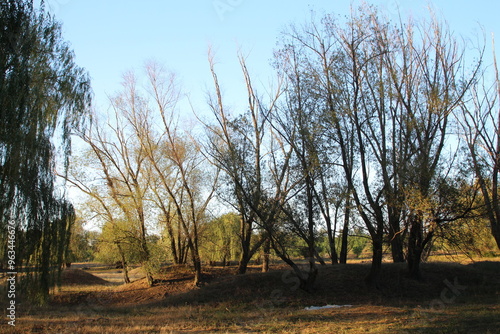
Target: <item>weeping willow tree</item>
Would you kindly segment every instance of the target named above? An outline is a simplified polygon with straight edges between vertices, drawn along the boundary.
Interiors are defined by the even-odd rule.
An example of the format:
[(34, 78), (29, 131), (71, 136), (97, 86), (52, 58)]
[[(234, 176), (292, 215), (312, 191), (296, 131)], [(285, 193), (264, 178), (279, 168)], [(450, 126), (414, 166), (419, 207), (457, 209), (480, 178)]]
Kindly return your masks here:
[[(85, 112), (89, 105), (91, 96), (89, 79), (85, 71), (74, 63), (74, 56), (67, 42), (62, 39), (60, 24), (45, 12), (43, 4), (39, 10), (35, 8), (32, 0), (3, 0), (0, 7), (0, 191), (2, 195), (0, 199), (0, 261), (12, 271), (23, 272), (22, 277), (29, 296), (39, 302), (45, 302), (50, 289), (55, 283), (67, 250), (74, 213), (72, 205), (57, 191), (55, 172), (56, 167), (66, 169), (70, 152), (70, 135), (72, 130), (80, 126)], [(7, 262), (8, 250), (15, 251), (15, 262)], [(8, 234), (16, 236), (8, 240)]]

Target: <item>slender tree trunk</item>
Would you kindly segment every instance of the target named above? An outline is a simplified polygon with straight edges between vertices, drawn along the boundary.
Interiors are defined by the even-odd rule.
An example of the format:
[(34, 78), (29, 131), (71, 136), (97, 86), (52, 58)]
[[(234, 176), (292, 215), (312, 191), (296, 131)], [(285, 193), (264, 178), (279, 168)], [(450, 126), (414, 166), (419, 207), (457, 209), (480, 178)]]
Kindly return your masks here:
[(270, 258), (270, 254), (271, 244), (269, 238), (266, 238), (266, 240), (264, 243), (262, 259), (262, 272), (268, 272), (269, 270)]
[(121, 263), (123, 270), (123, 276), (124, 282), (125, 284), (129, 284), (131, 282), (129, 276), (128, 271), (128, 267), (124, 252), (120, 244), (118, 243), (116, 243), (119, 253), (121, 259)]
[(338, 217), (337, 213), (339, 208), (337, 204), (335, 211), (335, 213), (334, 220), (335, 218), (335, 223), (333, 229), (332, 226), (330, 216), (325, 216), (326, 220), (328, 239), (329, 246), (330, 252), (330, 258), (332, 265), (334, 264), (338, 264), (339, 261), (336, 249), (335, 238), (337, 223), (337, 219)]
[[(241, 254), (237, 270), (237, 274), (246, 274), (248, 264), (251, 258), (250, 250), (251, 244), (251, 223), (242, 217), (240, 217), (240, 230), (241, 250)], [(245, 212), (241, 208), (240, 212)]]
[(344, 223), (342, 233), (342, 239), (340, 255), (340, 263), (345, 264), (347, 263), (348, 247), (348, 238), (349, 232), (351, 204), (351, 199), (349, 195), (346, 200), (344, 215)]

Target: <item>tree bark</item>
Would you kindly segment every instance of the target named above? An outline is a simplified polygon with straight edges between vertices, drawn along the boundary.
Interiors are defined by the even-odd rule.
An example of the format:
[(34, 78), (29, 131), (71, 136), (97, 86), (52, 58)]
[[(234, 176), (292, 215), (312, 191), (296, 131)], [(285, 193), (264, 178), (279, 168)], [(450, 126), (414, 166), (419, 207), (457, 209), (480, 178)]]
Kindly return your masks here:
[(120, 244), (118, 243), (116, 243), (118, 248), (121, 260), (121, 262), (123, 270), (123, 276), (124, 282), (125, 284), (129, 284), (131, 282), (128, 273), (128, 268), (124, 252), (123, 251)]
[(351, 200), (349, 195), (346, 200), (344, 215), (344, 223), (342, 233), (342, 237), (340, 256), (340, 263), (342, 264), (346, 264), (347, 262), (348, 248), (348, 239), (350, 220), (350, 212)]
[(269, 271), (270, 257), (270, 252), (271, 246), (269, 238), (266, 238), (266, 240), (264, 243), (262, 261), (262, 272), (267, 272)]
[(372, 250), (373, 250), (372, 261), (370, 271), (368, 275), (365, 279), (365, 283), (372, 288), (379, 288), (379, 284), (380, 274), (382, 266), (383, 252), (383, 248), (382, 235), (375, 238), (372, 237), (372, 241), (373, 245)]

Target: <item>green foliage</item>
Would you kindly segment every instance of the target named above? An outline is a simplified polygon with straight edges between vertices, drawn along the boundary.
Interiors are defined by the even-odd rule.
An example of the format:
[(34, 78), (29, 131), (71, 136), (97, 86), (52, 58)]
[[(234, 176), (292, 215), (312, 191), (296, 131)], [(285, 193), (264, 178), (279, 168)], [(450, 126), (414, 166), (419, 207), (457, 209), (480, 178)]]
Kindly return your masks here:
[(208, 261), (228, 261), (238, 259), (241, 251), (238, 235), (238, 230), (240, 226), (240, 216), (234, 213), (228, 213), (212, 220), (205, 225), (202, 235), (201, 257)]
[[(60, 25), (42, 9), (36, 11), (31, 0), (10, 0), (1, 2), (0, 13), (0, 127), (0, 212), (1, 245), (4, 250), (7, 225), (12, 222), (16, 231), (16, 265), (33, 265), (41, 270), (26, 276), (33, 297), (39, 302), (45, 302), (50, 287), (55, 283), (57, 276), (52, 270), (61, 266), (69, 241), (69, 226), (74, 216), (73, 207), (56, 193), (54, 172), (56, 165), (66, 167), (70, 148), (70, 132), (78, 126), (90, 101), (89, 79), (83, 70), (73, 62), (74, 56), (68, 45), (62, 38)], [(60, 143), (58, 151), (53, 143)], [(61, 135), (56, 141), (56, 133)]]
[(489, 221), (485, 218), (481, 217), (477, 217), (473, 219), (461, 219), (452, 224), (445, 226), (440, 234), (440, 238), (435, 242), (433, 250), (437, 251), (454, 252), (462, 253), (472, 257), (477, 256), (496, 256), (498, 249), (495, 239), (491, 233), (491, 229), (489, 225)]
[(69, 247), (68, 254), (65, 260), (66, 263), (79, 262), (89, 262), (93, 260), (98, 236), (98, 232), (86, 230), (83, 225), (85, 225), (81, 219), (76, 219), (72, 227)]
[(142, 259), (141, 239), (137, 232), (135, 234), (133, 224), (125, 220), (118, 220), (120, 221), (106, 222), (103, 227), (102, 231), (98, 239), (97, 250), (95, 257), (96, 260), (104, 263), (113, 264), (122, 260), (122, 256), (124, 256), (126, 263), (140, 263)]
[(165, 262), (166, 259), (165, 254), (165, 247), (162, 243), (161, 239), (157, 236), (148, 236), (148, 245), (149, 257), (148, 261), (144, 264), (145, 270), (153, 274), (160, 272), (161, 267)]

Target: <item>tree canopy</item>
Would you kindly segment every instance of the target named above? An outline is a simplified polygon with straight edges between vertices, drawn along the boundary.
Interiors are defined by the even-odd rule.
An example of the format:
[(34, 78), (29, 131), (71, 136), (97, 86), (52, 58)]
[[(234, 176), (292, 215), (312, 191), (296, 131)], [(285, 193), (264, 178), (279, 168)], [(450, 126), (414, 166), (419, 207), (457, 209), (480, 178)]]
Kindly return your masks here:
[(91, 100), (90, 82), (87, 73), (75, 64), (73, 54), (68, 43), (62, 38), (60, 25), (43, 9), (35, 9), (32, 0), (10, 0), (1, 2), (0, 15), (0, 115), (0, 203), (0, 227), (2, 231), (2, 245), (6, 243), (7, 229), (13, 229), (15, 233), (16, 266), (35, 266), (41, 269), (27, 275), (34, 283), (36, 295), (43, 300), (53, 282), (51, 268), (61, 264), (67, 248), (71, 223), (74, 214), (72, 206), (57, 189), (54, 169), (67, 167), (70, 150), (70, 132), (80, 125)]

